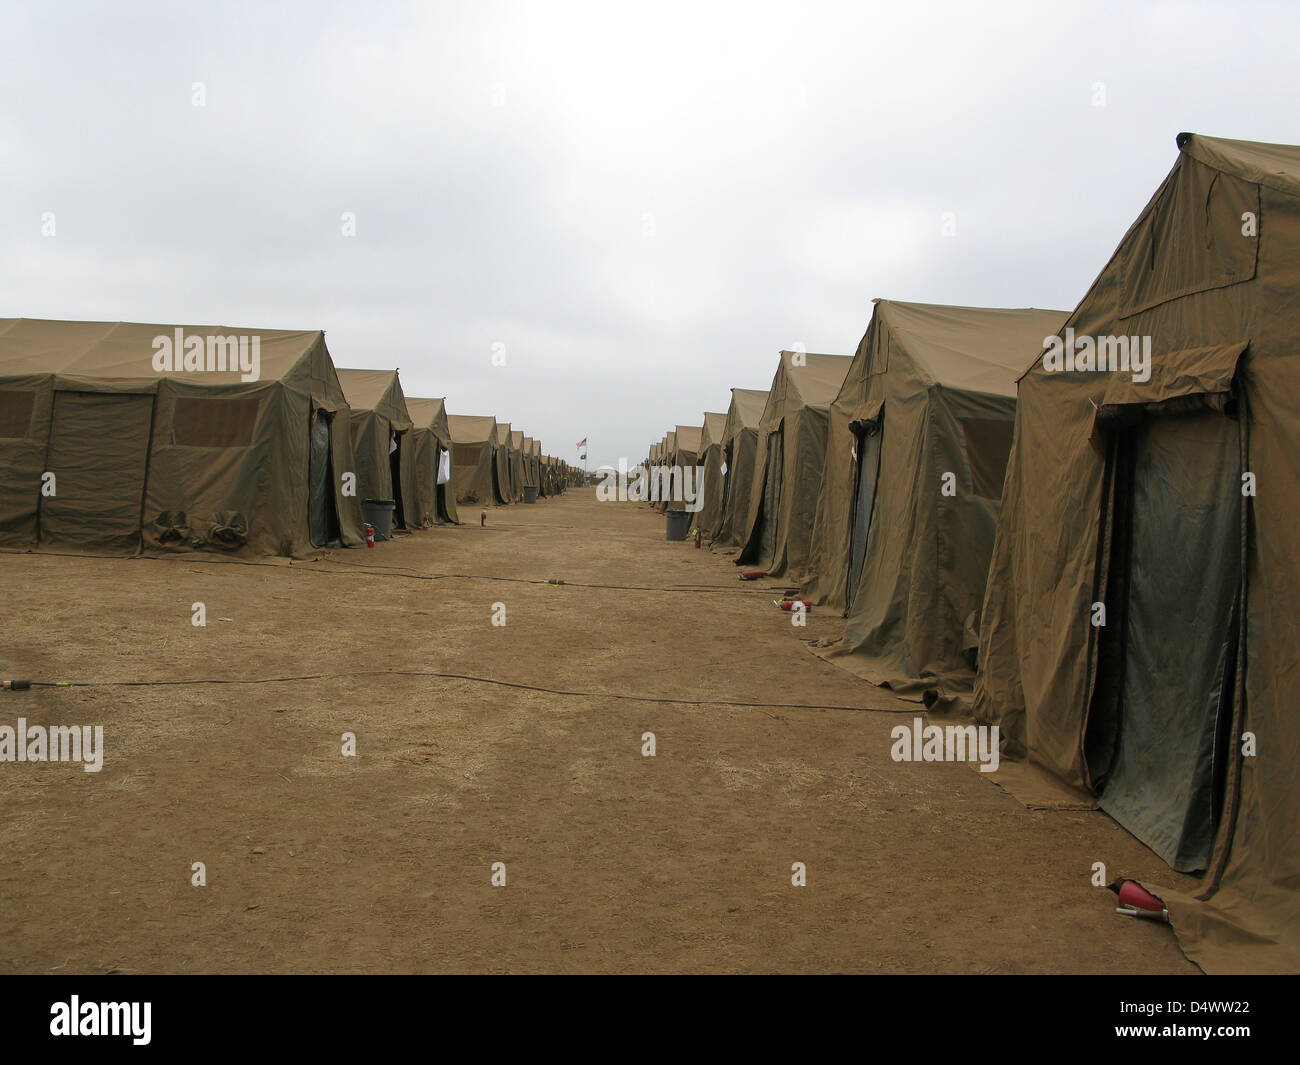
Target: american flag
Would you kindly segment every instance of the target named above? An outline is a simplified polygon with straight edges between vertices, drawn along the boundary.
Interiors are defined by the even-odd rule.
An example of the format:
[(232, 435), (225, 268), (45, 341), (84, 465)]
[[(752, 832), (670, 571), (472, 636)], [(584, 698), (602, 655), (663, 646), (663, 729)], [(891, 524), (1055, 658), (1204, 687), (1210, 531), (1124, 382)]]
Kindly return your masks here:
[(575, 446), (578, 448), (576, 449), (581, 450), (587, 447), (587, 439), (585, 438)]

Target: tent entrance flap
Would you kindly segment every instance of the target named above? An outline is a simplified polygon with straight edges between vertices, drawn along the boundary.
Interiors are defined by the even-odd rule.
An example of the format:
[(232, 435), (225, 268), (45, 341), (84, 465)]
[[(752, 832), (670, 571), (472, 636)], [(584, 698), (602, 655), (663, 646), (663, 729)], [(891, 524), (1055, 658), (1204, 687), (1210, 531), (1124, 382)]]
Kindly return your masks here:
[(850, 567), (846, 589), (846, 613), (851, 611), (863, 570), (880, 465), (882, 434), (878, 424), (857, 434), (856, 447), (858, 462), (858, 474), (855, 494), (850, 551)]
[(310, 429), (308, 495), (309, 531), (313, 545), (319, 547), (340, 543), (341, 535), (333, 488), (334, 480), (332, 470), (332, 414), (318, 407), (312, 411)]
[(46, 470), (54, 476), (51, 495), (41, 495), (39, 517), (39, 542), (43, 545), (135, 552), (141, 545), (141, 524), (144, 502), (154, 401), (153, 394), (65, 392), (55, 392)]
[(1221, 768), (1232, 747), (1223, 729), (1232, 716), (1239, 618), (1242, 501), (1239, 423), (1219, 413), (1205, 410), (1182, 416), (1149, 418), (1116, 439), (1113, 455), (1119, 470), (1114, 490), (1111, 572), (1122, 566), (1107, 594), (1121, 604), (1119, 639), (1101, 641), (1112, 661), (1099, 661), (1098, 695), (1087, 725), (1089, 759), (1103, 809), (1180, 872), (1207, 867), (1220, 807)]
[(774, 562), (775, 545), (782, 488), (783, 454), (783, 435), (779, 431), (771, 434), (768, 439), (768, 452), (759, 522), (758, 563), (770, 568)]

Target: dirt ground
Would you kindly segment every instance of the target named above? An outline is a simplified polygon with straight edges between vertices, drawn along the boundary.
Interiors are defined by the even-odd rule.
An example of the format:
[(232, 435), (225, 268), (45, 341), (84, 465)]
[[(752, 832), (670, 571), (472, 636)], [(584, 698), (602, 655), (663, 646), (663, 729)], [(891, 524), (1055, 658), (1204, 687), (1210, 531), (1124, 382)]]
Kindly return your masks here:
[[(814, 613), (803, 630), (770, 603), (779, 588), (740, 582), (724, 557), (664, 539), (664, 519), (640, 504), (596, 503), (589, 489), (554, 500), (489, 510), (487, 528), (465, 507), (467, 522), (299, 563), (233, 564), (198, 555), (132, 560), (0, 553), (0, 676), (69, 681), (253, 680), (324, 673), (328, 678), (242, 684), (66, 688), (0, 693), (0, 723), (104, 725), (103, 771), (67, 764), (0, 763), (0, 970), (8, 972), (1194, 972), (1167, 927), (1115, 916), (1113, 895), (1090, 884), (1091, 865), (1159, 884), (1186, 883), (1101, 812), (1032, 812), (968, 765), (893, 763), (890, 730), (916, 710), (810, 654), (803, 642), (834, 633), (839, 620)], [(410, 674), (448, 672), (555, 689), (639, 696), (558, 695), (476, 681)], [(714, 701), (843, 705), (837, 710), (720, 705)], [(791, 885), (794, 862), (806, 863), (807, 887)], [(205, 603), (207, 626), (190, 624), (193, 603)], [(191, 885), (193, 862), (204, 862), (207, 886)], [(341, 755), (343, 733), (356, 734), (356, 757)], [(505, 862), (506, 886), (491, 885), (494, 862)], [(643, 757), (643, 733), (654, 732), (658, 753)], [(492, 625), (495, 603), (505, 604), (505, 626)]]

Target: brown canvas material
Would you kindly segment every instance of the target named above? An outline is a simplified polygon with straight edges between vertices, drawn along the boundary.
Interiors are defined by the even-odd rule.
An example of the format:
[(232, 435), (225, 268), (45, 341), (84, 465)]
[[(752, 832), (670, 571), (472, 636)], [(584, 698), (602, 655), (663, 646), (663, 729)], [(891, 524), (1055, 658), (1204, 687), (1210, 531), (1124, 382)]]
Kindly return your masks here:
[[(806, 568), (826, 452), (830, 405), (838, 394), (853, 358), (847, 356), (783, 351), (758, 428), (754, 472), (749, 495), (749, 511), (740, 528), (738, 563), (754, 564), (771, 575), (787, 575), (796, 583), (806, 578)], [(771, 477), (779, 477), (780, 490), (776, 502), (774, 533), (770, 548), (763, 547), (760, 524), (764, 518), (765, 487)], [(770, 439), (780, 437), (782, 467), (779, 471), (769, 470)]]
[(524, 486), (527, 482), (524, 452), (524, 435), (522, 431), (512, 429), (510, 440), (512, 469), (515, 480), (517, 500), (522, 499)]
[[(970, 693), (974, 679), (972, 658), (1015, 413), (1015, 381), (1026, 360), (1065, 322), (1066, 311), (956, 307), (876, 300), (872, 318), (830, 412), (830, 435), (812, 542), (805, 595), (815, 603), (844, 611), (851, 601), (841, 639), (814, 651), (868, 680), (920, 700), (925, 692)], [(861, 464), (870, 460), (865, 429), (879, 434), (878, 471), (860, 573), (853, 589), (849, 585)]]
[(703, 427), (677, 425), (674, 432), (676, 449), (674, 456), (674, 464), (681, 467), (694, 466), (698, 464), (700, 451), (700, 441)]
[(696, 525), (704, 536), (714, 536), (720, 527), (723, 508), (723, 491), (724, 477), (721, 471), (723, 463), (723, 435), (726, 423), (726, 413), (705, 412), (700, 441), (700, 453), (699, 462), (702, 470), (701, 505), (696, 517)]
[[(1016, 428), (983, 610), (974, 708), (977, 719), (1002, 726), (1009, 753), (1022, 753), (1069, 784), (1096, 790), (1096, 701), (1114, 654), (1105, 651), (1108, 629), (1091, 623), (1099, 591), (1106, 596), (1118, 543), (1127, 529), (1103, 519), (1114, 510), (1112, 480), (1119, 428), (1165, 433), (1171, 440), (1202, 425), (1219, 423), (1239, 441), (1241, 470), (1257, 478), (1256, 496), (1245, 496), (1235, 478), (1219, 488), (1196, 472), (1160, 486), (1171, 499), (1204, 497), (1208, 483), (1217, 493), (1211, 506), (1175, 517), (1190, 538), (1228, 509), (1240, 514), (1244, 612), (1227, 740), (1221, 812), (1200, 893), (1163, 892), (1182, 948), (1201, 967), (1211, 973), (1300, 972), (1300, 732), (1289, 679), (1300, 671), (1300, 623), (1292, 606), (1300, 595), (1300, 465), (1294, 460), (1300, 432), (1300, 345), (1295, 324), (1300, 267), (1300, 147), (1257, 144), (1183, 134), (1175, 164), (1066, 324), (1079, 336), (1150, 336), (1153, 374), (1145, 385), (1120, 372), (1052, 371), (1034, 357), (1020, 381)], [(1128, 640), (1159, 638), (1174, 642), (1220, 620), (1212, 615), (1170, 616), (1130, 618)], [(1205, 566), (1204, 584), (1239, 561), (1230, 550)], [(1146, 587), (1140, 571), (1128, 575), (1129, 596)], [(1242, 735), (1256, 736), (1256, 754), (1242, 754)], [(1172, 596), (1195, 596), (1197, 587), (1162, 589)], [(1197, 663), (1177, 660), (1168, 667), (1185, 673)], [(1109, 627), (1122, 603), (1107, 602)], [(1144, 753), (1157, 766), (1163, 745)], [(1184, 545), (1170, 541), (1166, 553), (1177, 557)], [(1148, 707), (1138, 704), (1129, 711), (1139, 720)]]
[(508, 479), (508, 468), (498, 461), (498, 426), (493, 416), (447, 415), (447, 421), (453, 444), (452, 476), (457, 488), (457, 503), (483, 506), (508, 502), (496, 489), (496, 478), (503, 473)]
[[(330, 420), (331, 496), (343, 545), (363, 543), (359, 498), (346, 494), (340, 473), (355, 469), (349, 429), (350, 411), (321, 331), (287, 331), (214, 326), (0, 319), (0, 544), (31, 549), (55, 539), (61, 549), (125, 551), (202, 548), (254, 555), (308, 555), (314, 550), (308, 513), (310, 432), (313, 416)], [(239, 370), (154, 370), (155, 338), (177, 335), (220, 344), (224, 337), (257, 337), (260, 353), (259, 379), (244, 381)], [(43, 507), (42, 473), (56, 473), (56, 503)], [(133, 509), (138, 535), (129, 534), (124, 523)]]
[[(437, 487), (439, 451), (453, 452), (453, 445), (445, 405), (445, 398), (423, 398), (407, 397), (406, 404), (413, 423), (416, 443), (416, 467), (421, 514), (431, 516), (435, 522), (443, 518), (438, 512)], [(459, 524), (456, 483), (454, 463), (449, 462), (450, 472), (449, 479), (444, 486), (443, 500), (447, 521)]]
[[(368, 498), (395, 499), (400, 495), (407, 529), (420, 528), (425, 512), (421, 505), (414, 428), (396, 371), (340, 368), (337, 372), (352, 413), (353, 448), (357, 466), (358, 492), (363, 501)], [(398, 434), (400, 484), (393, 484), (390, 460), (391, 434)]]
[(723, 433), (723, 458), (729, 465), (720, 526), (715, 535), (716, 542), (723, 546), (738, 546), (742, 526), (748, 517), (757, 450), (758, 426), (768, 400), (769, 391), (733, 388)]

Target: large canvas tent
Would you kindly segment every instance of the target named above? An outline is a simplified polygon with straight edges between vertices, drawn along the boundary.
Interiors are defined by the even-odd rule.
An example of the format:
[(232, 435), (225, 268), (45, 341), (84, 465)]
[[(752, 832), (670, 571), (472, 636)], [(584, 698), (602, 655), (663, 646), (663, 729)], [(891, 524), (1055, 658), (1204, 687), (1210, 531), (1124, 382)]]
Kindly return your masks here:
[(806, 594), (813, 602), (848, 610), (842, 639), (816, 651), (871, 681), (920, 698), (927, 691), (970, 692), (974, 679), (974, 646), (1015, 418), (1015, 381), (1025, 361), (1065, 320), (1067, 311), (955, 307), (877, 300), (867, 329), (830, 413), (830, 441), (812, 541)]
[(804, 353), (783, 350), (759, 425), (754, 476), (751, 484), (748, 515), (741, 529), (739, 563), (753, 563), (772, 575), (788, 574), (795, 583), (803, 579), (822, 476), (827, 440), (829, 409), (840, 388), (852, 359), (848, 356)]
[[(700, 438), (702, 431), (702, 426), (677, 425), (673, 433), (674, 447), (671, 463), (681, 473), (674, 473), (672, 477), (690, 478), (683, 481), (681, 492), (675, 493), (683, 497), (679, 500), (673, 500), (672, 509), (681, 509), (696, 505), (699, 489), (699, 485), (696, 470), (698, 463)], [(693, 497), (689, 502), (685, 497), (688, 493)]]
[(525, 460), (524, 433), (520, 430), (511, 430), (510, 437), (511, 459), (517, 482), (517, 492), (516, 499), (521, 499), (523, 486), (527, 483), (527, 468)]
[(720, 545), (738, 547), (743, 526), (749, 515), (750, 501), (757, 455), (758, 427), (769, 396), (769, 391), (733, 388), (723, 433), (723, 462), (726, 468), (723, 489), (723, 512), (716, 538)]
[(705, 412), (699, 448), (699, 463), (702, 469), (701, 504), (696, 519), (696, 525), (706, 537), (714, 535), (720, 527), (723, 510), (723, 437), (726, 421), (726, 413)]
[(674, 464), (683, 467), (694, 466), (698, 463), (702, 426), (693, 426), (677, 425), (674, 432), (675, 443)]
[(522, 497), (523, 477), (522, 457), (520, 451), (522, 440), (522, 433), (515, 434), (509, 423), (498, 422), (497, 433), (498, 451), (498, 462), (504, 464), (505, 475), (502, 482), (507, 488), (508, 502), (517, 502)]
[(321, 332), (0, 318), (0, 542), (8, 546), (116, 552), (193, 547), (258, 554), (299, 555), (328, 544), (362, 543), (359, 500), (346, 492), (341, 475), (354, 469), (348, 406)]
[(413, 426), (397, 372), (390, 370), (340, 368), (337, 372), (351, 411), (351, 431), (356, 467), (358, 495), (363, 499), (390, 499), (394, 501), (393, 527), (399, 529), (421, 528), (425, 512), (421, 508), (415, 457), (415, 441), (412, 431)]
[(406, 398), (406, 405), (412, 421), (415, 444), (415, 467), (419, 497), (420, 513), (439, 523), (459, 523), (454, 469), (451, 459), (453, 447), (444, 398)]
[[(1300, 731), (1292, 681), (1300, 672), (1300, 521), (1300, 466), (1294, 460), (1300, 425), (1300, 148), (1181, 134), (1177, 161), (1061, 332), (1021, 377), (1015, 436), (982, 618), (975, 716), (1002, 727), (1006, 743), (1067, 783), (1092, 790), (1103, 808), (1177, 869), (1204, 869), (1202, 889), (1193, 895), (1152, 885), (1164, 897), (1183, 951), (1209, 972), (1300, 971)], [(1150, 361), (1143, 369), (1132, 356), (1149, 344)], [(1114, 338), (1128, 338), (1126, 367)]]
[[(503, 504), (509, 502), (508, 467), (498, 460), (498, 428), (495, 418), (488, 416), (448, 415), (447, 419), (452, 441), (452, 477), (456, 486), (457, 502), (472, 505)], [(502, 481), (503, 471), (507, 479)]]
[(533, 439), (526, 434), (522, 434), (522, 455), (524, 474), (524, 485), (538, 485), (533, 453)]

